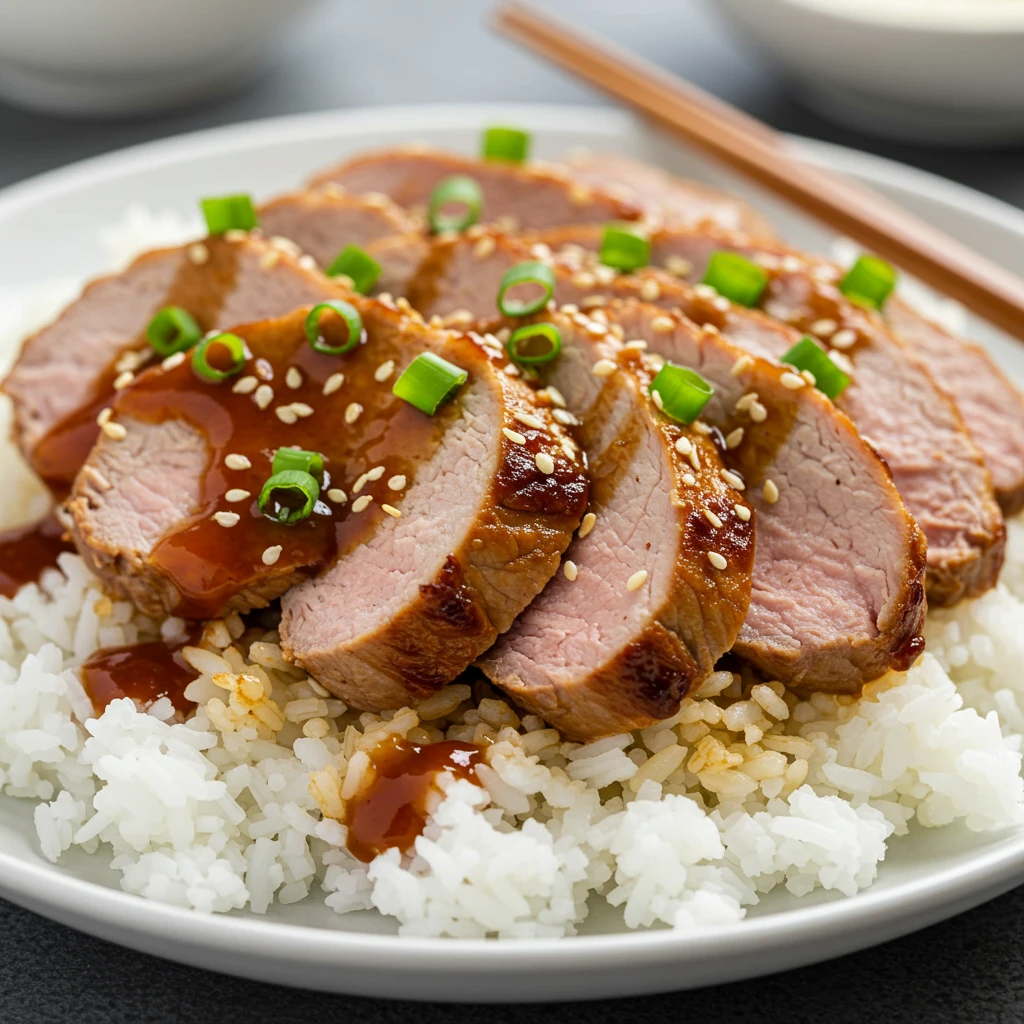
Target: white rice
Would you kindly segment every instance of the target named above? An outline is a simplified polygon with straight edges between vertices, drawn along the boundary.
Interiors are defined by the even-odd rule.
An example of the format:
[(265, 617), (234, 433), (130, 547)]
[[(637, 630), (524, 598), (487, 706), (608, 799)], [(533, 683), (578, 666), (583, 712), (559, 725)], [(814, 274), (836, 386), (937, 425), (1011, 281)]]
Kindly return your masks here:
[[(126, 602), (112, 600), (73, 554), (11, 600), (0, 598), (0, 791), (32, 802), (42, 855), (56, 862), (72, 846), (105, 858), (119, 873), (126, 892), (211, 913), (319, 898), (340, 914), (372, 908), (397, 920), (401, 934), (511, 937), (571, 935), (600, 900), (620, 908), (627, 927), (706, 928), (736, 921), (778, 885), (799, 896), (821, 887), (851, 896), (873, 882), (893, 836), (957, 821), (978, 832), (1024, 825), (1020, 738), (1024, 730), (1024, 523), (1013, 521), (1003, 584), (982, 599), (928, 615), (928, 652), (912, 670), (871, 683), (861, 700), (821, 695), (802, 702), (781, 687), (717, 672), (670, 722), (584, 746), (566, 741), (537, 718), (520, 716), (495, 693), (452, 686), (422, 707), (378, 716), (351, 711), (282, 659), (276, 633), (244, 636), (238, 617), (207, 627), (201, 646), (187, 652), (200, 677), (187, 692), (201, 706), (187, 723), (176, 722), (166, 700), (143, 714), (128, 700), (115, 701), (96, 719), (73, 669), (93, 651), (179, 628), (147, 619)], [(449, 780), (424, 833), (407, 856), (393, 850), (364, 865), (348, 854), (340, 812), (367, 767), (366, 752), (388, 731), (424, 742), (444, 737), (488, 743), (480, 786)], [(138, 248), (188, 237), (193, 225), (137, 210), (105, 237), (118, 264)], [(29, 518), (41, 493), (10, 444), (0, 446), (0, 470), (19, 483), (0, 498), (0, 524)], [(39, 316), (31, 302), (0, 295), (0, 360)], [(39, 290), (43, 317), (68, 295), (66, 285)]]

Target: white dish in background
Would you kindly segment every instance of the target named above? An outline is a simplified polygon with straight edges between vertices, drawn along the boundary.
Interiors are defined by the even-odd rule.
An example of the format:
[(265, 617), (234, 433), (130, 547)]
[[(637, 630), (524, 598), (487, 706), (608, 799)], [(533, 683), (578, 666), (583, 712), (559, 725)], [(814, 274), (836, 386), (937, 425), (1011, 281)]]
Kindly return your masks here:
[(0, 4), (0, 97), (23, 106), (61, 114), (95, 116), (137, 114), (205, 98), (243, 84), (263, 66), (265, 56), (284, 27), (306, 11), (316, 0), (144, 0), (34, 0)]
[(891, 3), (851, 0), (720, 0), (718, 7), (790, 76), (801, 99), (826, 115), (872, 133), (913, 141), (941, 144), (1003, 143), (1024, 138), (1024, 4), (1018, 0), (930, 3), (925, 0), (895, 0)]
[[(775, 892), (742, 923), (696, 934), (669, 931), (629, 932), (609, 907), (596, 908), (579, 938), (501, 941), (397, 938), (392, 923), (371, 912), (338, 917), (319, 901), (273, 907), (265, 918), (249, 913), (206, 916), (123, 894), (103, 860), (78, 853), (53, 866), (39, 854), (30, 803), (0, 797), (0, 894), (48, 917), (145, 952), (259, 980), (348, 993), (406, 998), (500, 1002), (621, 996), (697, 986), (771, 972), (835, 956), (907, 933), (996, 896), (1024, 879), (1024, 833), (972, 834), (960, 829), (918, 830), (892, 844), (875, 885), (850, 899), (817, 892), (800, 900)], [(533, 130), (539, 156), (552, 157), (573, 146), (620, 150), (749, 195), (751, 191), (622, 113), (586, 109), (512, 106), (398, 107), (278, 119), (172, 139), (99, 158), (15, 186), (0, 195), (0, 282), (14, 288), (56, 278), (79, 278), (104, 269), (96, 233), (134, 202), (190, 214), (199, 195), (245, 188), (261, 197), (296, 186), (315, 169), (354, 151), (417, 139), (466, 151), (474, 150), (483, 124), (515, 123)], [(813, 161), (847, 172), (1020, 273), (1024, 273), (1024, 215), (994, 200), (917, 171), (835, 147), (802, 142)], [(791, 242), (810, 249), (828, 249), (829, 234), (756, 195)], [(990, 345), (1003, 366), (1024, 381), (1024, 352), (1012, 342), (974, 321), (969, 333)], [(61, 246), (51, 245), (55, 224), (62, 226)]]

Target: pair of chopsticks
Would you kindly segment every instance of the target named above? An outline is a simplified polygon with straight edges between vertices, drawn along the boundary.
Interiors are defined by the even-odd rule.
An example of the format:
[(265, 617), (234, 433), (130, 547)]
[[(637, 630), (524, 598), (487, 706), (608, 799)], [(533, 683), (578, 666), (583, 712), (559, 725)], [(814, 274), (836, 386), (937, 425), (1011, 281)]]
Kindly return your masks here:
[(935, 288), (1024, 342), (1024, 280), (865, 187), (803, 162), (780, 133), (677, 77), (595, 37), (521, 2), (499, 6), (496, 16), (497, 30), (633, 107), (698, 148)]

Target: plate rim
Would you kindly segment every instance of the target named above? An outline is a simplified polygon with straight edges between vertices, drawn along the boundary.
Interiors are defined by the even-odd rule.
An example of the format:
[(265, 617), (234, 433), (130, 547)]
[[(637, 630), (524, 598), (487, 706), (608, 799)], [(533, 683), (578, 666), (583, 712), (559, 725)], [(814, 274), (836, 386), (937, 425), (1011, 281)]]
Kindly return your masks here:
[[(669, 929), (497, 942), (493, 940), (402, 937), (280, 922), (253, 914), (206, 914), (145, 899), (70, 875), (53, 865), (29, 863), (0, 850), (0, 894), (18, 904), (87, 931), (106, 924), (135, 935), (159, 937), (195, 949), (229, 948), (288, 964), (300, 961), (380, 969), (380, 953), (402, 950), (402, 970), (434, 969), (458, 949), (459, 966), (507, 975), (528, 969), (550, 974), (574, 968), (619, 969), (641, 959), (647, 965), (681, 961), (700, 962), (762, 951), (766, 941), (782, 933), (794, 948), (821, 942), (819, 960), (891, 938), (959, 912), (1024, 881), (1024, 833), (1002, 832), (1005, 841), (973, 857), (971, 868), (951, 867), (902, 883), (896, 891), (868, 889), (855, 896), (777, 912), (693, 934)], [(369, 128), (409, 125), (413, 131), (469, 128), (496, 117), (527, 122), (537, 131), (580, 130), (620, 138), (639, 123), (632, 115), (614, 108), (538, 103), (452, 103), (359, 108), (272, 117), (179, 134), (106, 153), (36, 175), (0, 190), (0, 222), (56, 193), (74, 192), (113, 177), (139, 172), (169, 156), (181, 162), (261, 141), (339, 137)], [(837, 145), (791, 136), (792, 141), (813, 163), (850, 170), (859, 176), (920, 194), (1024, 238), (1024, 212), (1004, 202), (941, 177), (894, 161)], [(838, 933), (846, 936), (836, 948), (827, 945)], [(815, 958), (801, 956), (792, 962), (808, 963)]]

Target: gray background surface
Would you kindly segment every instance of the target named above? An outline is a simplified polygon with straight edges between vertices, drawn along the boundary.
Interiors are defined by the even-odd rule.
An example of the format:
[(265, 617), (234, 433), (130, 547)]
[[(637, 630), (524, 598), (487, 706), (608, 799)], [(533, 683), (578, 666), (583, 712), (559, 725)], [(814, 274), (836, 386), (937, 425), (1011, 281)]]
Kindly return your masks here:
[[(653, 998), (549, 1007), (443, 1007), (328, 996), (245, 982), (166, 963), (83, 936), (0, 901), (0, 1024), (175, 1024), (235, 1022), (406, 1021), (491, 1021), (500, 1024), (548, 1019), (595, 1024), (663, 1019), (843, 1024), (862, 1021), (1005, 1022), (1024, 1020), (1024, 889), (982, 907), (921, 933), (854, 956), (766, 979)], [(595, 95), (488, 33), (483, 24), (489, 5), (479, 0), (333, 0), (281, 45), (276, 65), (238, 94), (200, 107), (148, 119), (114, 122), (78, 122), (43, 117), (0, 105), (0, 186), (93, 155), (166, 135), (261, 117), (303, 111), (395, 103), (492, 100), (597, 103)], [(549, 6), (706, 87), (778, 128), (865, 149), (936, 172), (1024, 207), (1024, 148), (989, 151), (928, 150), (882, 142), (838, 128), (801, 108), (787, 96), (783, 79), (717, 21), (711, 0), (553, 0)]]

